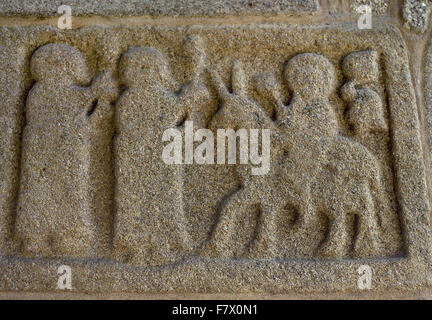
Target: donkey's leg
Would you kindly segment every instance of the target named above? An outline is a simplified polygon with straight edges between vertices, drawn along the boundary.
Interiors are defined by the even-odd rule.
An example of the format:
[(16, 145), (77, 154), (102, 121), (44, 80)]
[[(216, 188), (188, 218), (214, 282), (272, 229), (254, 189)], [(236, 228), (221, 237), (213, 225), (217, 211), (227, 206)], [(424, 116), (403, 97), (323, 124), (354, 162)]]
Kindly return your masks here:
[(357, 234), (355, 241), (354, 250), (355, 255), (361, 257), (368, 257), (373, 256), (377, 254), (379, 250), (378, 229), (376, 218), (377, 218), (372, 198), (369, 191), (363, 197), (364, 210), (360, 213)]
[(248, 213), (248, 211), (255, 203), (251, 193), (246, 189), (241, 189), (230, 197), (223, 206), (218, 219), (208, 241), (201, 252), (201, 255), (208, 256), (213, 256), (227, 258), (233, 257), (237, 245), (232, 241), (233, 236), (236, 231), (235, 227), (239, 222), (241, 216)]
[(277, 255), (277, 248), (276, 239), (277, 235), (276, 220), (277, 215), (282, 213), (283, 205), (275, 202), (270, 204), (261, 204), (260, 211), (260, 217), (257, 226), (256, 233), (256, 237), (250, 247), (248, 248), (245, 256), (249, 258), (275, 258)]
[(347, 241), (346, 219), (346, 215), (342, 207), (335, 210), (331, 210), (331, 214), (329, 214), (330, 221), (329, 222), (329, 228), (327, 237), (325, 241), (322, 245), (319, 250), (319, 255), (323, 257), (332, 258), (342, 258), (344, 253), (344, 249)]
[(302, 230), (306, 229), (312, 225), (316, 222), (316, 215), (317, 213), (315, 209), (315, 204), (313, 200), (314, 195), (312, 193), (311, 187), (309, 182), (307, 182), (303, 185), (303, 189), (300, 191), (299, 196), (291, 197), (292, 203), (296, 205), (298, 209), (298, 218), (295, 226), (294, 227), (295, 230), (299, 229)]

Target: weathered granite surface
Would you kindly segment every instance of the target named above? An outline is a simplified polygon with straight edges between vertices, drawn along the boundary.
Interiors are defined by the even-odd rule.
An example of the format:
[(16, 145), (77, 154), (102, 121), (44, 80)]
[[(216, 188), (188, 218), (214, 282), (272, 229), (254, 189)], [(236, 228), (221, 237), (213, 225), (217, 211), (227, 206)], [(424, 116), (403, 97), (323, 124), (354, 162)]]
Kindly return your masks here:
[(406, 27), (415, 31), (421, 33), (425, 32), (428, 26), (430, 13), (432, 4), (430, 0), (405, 0), (403, 10), (403, 16), (406, 22), (405, 25)]
[[(72, 292), (97, 294), (146, 293), (189, 294), (193, 293), (284, 294), (360, 293), (358, 267), (366, 265), (372, 269), (372, 294), (417, 292), (430, 289), (432, 272), (430, 209), (431, 187), (431, 53), (429, 35), (420, 36), (406, 29), (397, 17), (374, 16), (373, 29), (360, 29), (348, 9), (337, 18), (327, 12), (328, 3), (321, 2), (322, 12), (304, 11), (311, 2), (289, 1), (275, 11), (302, 14), (273, 21), (238, 20), (222, 15), (245, 12), (226, 5), (217, 20), (210, 18), (197, 22), (172, 15), (213, 15), (215, 2), (198, 2), (207, 13), (190, 8), (183, 12), (166, 5), (163, 12), (131, 10), (128, 1), (116, 15), (166, 14), (163, 23), (148, 17), (115, 18), (108, 24), (95, 24), (92, 17), (81, 17), (79, 29), (60, 30), (52, 20), (31, 21), (33, 15), (50, 15), (47, 5), (13, 12), (24, 16), (16, 20), (0, 17), (0, 236), (0, 292), (58, 292), (58, 266), (68, 265), (72, 272)], [(201, 142), (222, 129), (260, 130), (262, 139), (255, 147), (265, 152), (264, 130), (270, 130), (270, 165), (263, 175), (254, 174), (257, 165), (252, 158), (228, 165), (231, 156), (209, 160)], [(207, 163), (188, 162), (187, 144), (180, 151), (181, 164), (163, 162), (166, 130), (173, 130), (195, 147), (195, 158)], [(84, 6), (76, 11), (84, 15), (100, 14)], [(419, 42), (424, 48), (424, 67), (419, 62)], [(389, 5), (392, 13), (403, 6), (401, 1)], [(192, 123), (196, 137), (189, 138)], [(106, 1), (106, 8), (117, 8)]]
[(249, 14), (309, 14), (317, 12), (319, 8), (318, 0), (214, 0), (210, 1), (206, 0), (107, 0), (100, 1), (94, 0), (24, 0), (22, 1), (2, 1), (0, 4), (0, 14), (5, 15), (38, 16), (50, 16), (57, 15), (57, 8), (62, 5), (69, 5), (73, 7), (74, 15), (109, 15), (117, 16), (156, 15), (154, 16), (165, 15), (173, 16), (182, 15), (188, 16), (205, 15), (240, 14), (244, 13)]
[(358, 13), (358, 8), (363, 5), (367, 5), (371, 7), (373, 14), (378, 15), (383, 15), (387, 13), (388, 11), (389, 4), (390, 0), (351, 0), (353, 1), (349, 1), (350, 5), (350, 9), (351, 9), (353, 13)]

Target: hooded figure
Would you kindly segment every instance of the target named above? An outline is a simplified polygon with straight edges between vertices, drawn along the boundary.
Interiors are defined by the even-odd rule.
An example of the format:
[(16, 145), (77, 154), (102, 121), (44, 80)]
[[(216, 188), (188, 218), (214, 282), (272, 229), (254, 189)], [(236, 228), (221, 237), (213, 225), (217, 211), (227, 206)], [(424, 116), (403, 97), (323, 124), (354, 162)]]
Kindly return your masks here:
[(23, 254), (27, 256), (57, 256), (82, 257), (90, 255), (95, 234), (93, 220), (90, 212), (88, 191), (89, 169), (89, 157), (88, 136), (94, 116), (99, 117), (104, 110), (94, 109), (93, 105), (106, 89), (101, 87), (106, 77), (98, 77), (90, 88), (81, 86), (91, 81), (83, 56), (77, 49), (66, 44), (47, 44), (35, 51), (31, 59), (30, 65), (32, 77), (36, 81), (29, 93), (26, 103), (26, 125), (23, 131), (21, 177), (17, 211), (15, 237), (21, 247)]
[(196, 90), (196, 86), (184, 85), (180, 93), (174, 92), (172, 79), (166, 59), (157, 49), (146, 47), (133, 47), (123, 54), (120, 63), (120, 74), (121, 80), (127, 88), (118, 101), (116, 107), (116, 131), (115, 146), (116, 162), (115, 166), (116, 182), (116, 213), (114, 233), (114, 257), (119, 260), (141, 265), (155, 266), (172, 263), (184, 256), (190, 249), (190, 242), (184, 210), (183, 191), (183, 171), (180, 164), (165, 164), (162, 155), (164, 145), (163, 136), (165, 130), (176, 128), (187, 117), (190, 107), (202, 103), (203, 97), (209, 93)]

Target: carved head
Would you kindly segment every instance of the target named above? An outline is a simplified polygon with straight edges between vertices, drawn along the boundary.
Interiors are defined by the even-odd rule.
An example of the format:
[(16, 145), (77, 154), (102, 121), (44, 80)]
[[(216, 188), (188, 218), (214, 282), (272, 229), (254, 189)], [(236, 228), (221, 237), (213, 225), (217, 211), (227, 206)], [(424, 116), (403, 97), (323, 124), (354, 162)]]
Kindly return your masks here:
[(343, 72), (345, 76), (348, 80), (354, 81), (361, 85), (368, 85), (366, 84), (377, 82), (379, 77), (378, 56), (377, 51), (373, 50), (366, 51), (361, 51), (352, 53), (346, 57), (343, 61), (342, 66)]
[(30, 67), (33, 78), (37, 81), (50, 80), (54, 80), (60, 82), (73, 82), (82, 85), (86, 84), (91, 81), (84, 58), (80, 51), (70, 45), (58, 43), (51, 43), (38, 48), (33, 54), (31, 58)]
[(146, 83), (147, 84), (154, 82), (155, 83), (163, 83), (169, 79), (169, 70), (167, 61), (161, 52), (155, 48), (138, 46), (140, 47), (131, 47), (121, 57), (119, 68), (121, 81), (128, 86)]
[(255, 90), (260, 96), (274, 104), (278, 103), (281, 99), (280, 92), (280, 88), (279, 84), (274, 75), (267, 73), (259, 73), (253, 76), (254, 88)]
[(290, 88), (294, 93), (294, 95), (298, 95), (307, 100), (318, 98), (327, 98), (335, 88), (335, 79), (336, 79), (334, 67), (327, 58), (321, 55), (312, 53), (303, 53), (291, 58), (285, 69), (284, 76)]

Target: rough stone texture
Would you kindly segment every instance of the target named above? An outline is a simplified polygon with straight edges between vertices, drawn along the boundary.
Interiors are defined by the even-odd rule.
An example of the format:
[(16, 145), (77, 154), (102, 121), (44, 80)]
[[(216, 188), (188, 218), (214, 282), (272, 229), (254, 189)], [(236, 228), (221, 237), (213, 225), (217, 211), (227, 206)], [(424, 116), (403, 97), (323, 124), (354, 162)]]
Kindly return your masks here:
[(20, 143), (19, 138), (23, 124), (22, 103), (24, 97), (25, 83), (25, 77), (24, 73), (17, 73), (16, 70), (22, 69), (25, 63), (24, 50), (17, 42), (12, 41), (9, 43), (2, 43), (6, 46), (1, 47), (1, 57), (0, 63), (3, 74), (0, 80), (2, 82), (0, 92), (2, 105), (8, 107), (2, 107), (0, 119), (1, 136), (0, 159), (1, 163), (0, 182), (1, 186), (0, 195), (0, 232), (1, 236), (0, 245), (0, 252), (3, 254), (11, 250), (9, 239), (11, 238), (13, 231), (13, 219), (19, 183), (20, 153)]
[[(431, 48), (427, 51), (424, 71), (417, 68), (418, 52), (413, 49), (416, 40), (397, 23), (376, 17), (371, 30), (358, 30), (356, 21), (336, 20), (324, 11), (321, 16), (289, 17), (274, 22), (251, 20), (240, 22), (225, 17), (193, 24), (177, 17), (160, 23), (145, 16), (134, 21), (117, 17), (110, 25), (96, 25), (91, 18), (81, 18), (82, 28), (62, 31), (49, 24), (1, 19), (0, 38), (0, 127), (0, 292), (57, 292), (58, 266), (71, 266), (73, 293), (113, 294), (132, 293), (209, 294), (232, 293), (244, 294), (321, 295), (329, 291), (350, 296), (357, 293), (358, 267), (367, 264), (373, 269), (372, 294), (392, 295), (431, 289), (430, 161), (431, 95)], [(164, 130), (176, 128), (186, 138), (191, 122), (195, 129), (207, 129), (215, 134), (218, 129), (271, 129), (270, 171), (263, 175), (252, 175), (253, 164), (167, 164), (162, 161)], [(37, 9), (41, 16), (46, 14), (43, 7)], [(419, 78), (424, 78), (424, 92)]]
[(420, 32), (421, 33), (425, 31), (428, 25), (429, 21), (429, 16), (431, 9), (432, 3), (428, 0), (405, 0), (403, 10), (403, 16), (406, 22), (404, 26), (416, 32)]
[(367, 5), (371, 6), (373, 14), (376, 15), (384, 15), (387, 13), (389, 5), (389, 0), (350, 0), (350, 8), (353, 13), (358, 13), (357, 9), (361, 6), (363, 5)]
[[(425, 115), (425, 124), (427, 129), (427, 133), (426, 138), (429, 148), (429, 150), (432, 150), (432, 41), (429, 37), (425, 51), (424, 61), (423, 86), (424, 91), (425, 107), (426, 110)], [(431, 161), (432, 159), (430, 158), (427, 160)]]
[(319, 7), (317, 0), (214, 0), (210, 1), (194, 0), (106, 0), (102, 1), (92, 0), (25, 0), (21, 1), (2, 1), (0, 4), (0, 14), (4, 15), (45, 16), (57, 15), (57, 8), (61, 5), (71, 5), (74, 15), (111, 15), (115, 16), (140, 15), (168, 15), (172, 16), (181, 15), (191, 16), (200, 15), (207, 15), (238, 14), (242, 13), (251, 14), (310, 14), (318, 11)]

